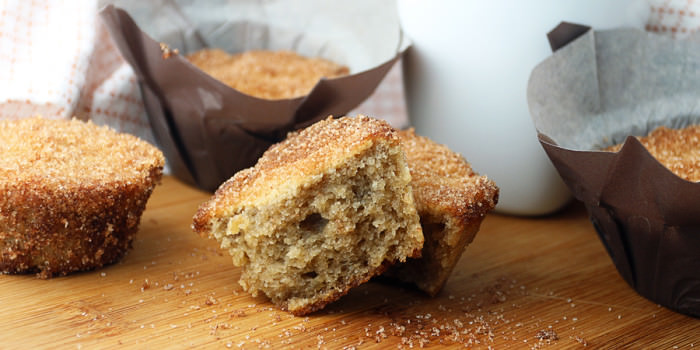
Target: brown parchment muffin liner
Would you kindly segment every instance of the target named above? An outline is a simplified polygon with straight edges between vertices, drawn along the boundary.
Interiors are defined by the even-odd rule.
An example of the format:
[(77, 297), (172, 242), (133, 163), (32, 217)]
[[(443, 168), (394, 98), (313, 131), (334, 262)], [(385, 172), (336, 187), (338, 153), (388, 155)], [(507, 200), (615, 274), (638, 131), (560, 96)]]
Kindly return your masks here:
[[(561, 48), (532, 71), (528, 89), (530, 110), (541, 143), (552, 162), (577, 199), (584, 203), (593, 224), (620, 274), (639, 294), (665, 307), (696, 317), (700, 316), (700, 184), (686, 181), (675, 175), (658, 162), (633, 135), (642, 136), (661, 125), (676, 128), (700, 123), (700, 44), (699, 35), (680, 41), (633, 29), (583, 32), (578, 28), (566, 24), (555, 29), (569, 31), (577, 38)], [(624, 145), (618, 153), (597, 151), (603, 148), (624, 141)]]
[[(342, 116), (368, 97), (409, 45), (401, 34), (397, 42), (385, 43), (393, 49), (390, 59), (355, 73), (351, 64), (351, 75), (330, 79), (322, 79), (307, 96), (292, 99), (266, 100), (246, 95), (220, 82), (189, 63), (182, 55), (209, 46), (232, 50), (242, 48), (235, 41), (239, 39), (249, 41), (257, 38), (270, 47), (261, 47), (248, 43), (248, 47), (263, 49), (278, 47), (294, 50), (276, 41), (275, 34), (287, 38), (294, 45), (318, 45), (320, 51), (343, 58), (341, 42), (335, 49), (327, 43), (316, 43), (311, 39), (305, 41), (304, 32), (293, 35), (287, 31), (274, 29), (271, 25), (234, 20), (229, 23), (212, 23), (195, 18), (188, 18), (185, 25), (162, 35), (156, 41), (146, 34), (125, 10), (109, 5), (101, 11), (101, 15), (116, 45), (125, 59), (133, 68), (138, 78), (147, 113), (157, 141), (168, 161), (172, 174), (186, 182), (208, 191), (213, 191), (224, 181), (240, 170), (252, 166), (268, 147), (284, 138), (288, 132), (304, 127), (330, 115)], [(161, 42), (169, 44), (171, 49), (166, 53), (161, 48)], [(348, 55), (362, 56), (363, 52), (350, 52)]]

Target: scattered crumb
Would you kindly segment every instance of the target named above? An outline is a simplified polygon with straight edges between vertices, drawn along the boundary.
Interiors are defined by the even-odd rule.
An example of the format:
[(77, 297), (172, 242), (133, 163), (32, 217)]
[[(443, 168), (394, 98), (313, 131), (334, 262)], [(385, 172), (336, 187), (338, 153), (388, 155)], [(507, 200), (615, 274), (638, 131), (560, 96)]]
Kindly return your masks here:
[(141, 288), (141, 292), (143, 292), (148, 289), (150, 288), (150, 284), (148, 279), (145, 279), (143, 283), (142, 284)]
[(211, 306), (217, 304), (218, 302), (214, 297), (210, 295), (210, 297), (209, 295), (205, 301), (205, 303), (207, 306)]
[(584, 338), (577, 336), (575, 336), (575, 340), (579, 343), (583, 345), (584, 347), (589, 345), (588, 344), (587, 342)]
[(170, 49), (169, 45), (165, 43), (162, 42), (158, 44), (162, 53), (162, 57), (163, 59), (167, 59), (174, 55), (178, 55), (180, 50), (176, 49)]
[(541, 330), (537, 333), (535, 337), (540, 340), (550, 340), (554, 341), (559, 339), (557, 334), (554, 330), (550, 329), (546, 329), (548, 330)]

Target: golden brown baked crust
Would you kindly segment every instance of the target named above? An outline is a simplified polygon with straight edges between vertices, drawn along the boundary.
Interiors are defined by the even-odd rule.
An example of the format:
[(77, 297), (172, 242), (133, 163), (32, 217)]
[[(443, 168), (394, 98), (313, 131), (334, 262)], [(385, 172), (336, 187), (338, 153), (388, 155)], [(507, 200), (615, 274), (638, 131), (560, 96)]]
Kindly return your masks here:
[(333, 78), (349, 74), (349, 68), (321, 58), (308, 58), (289, 51), (268, 51), (260, 50), (231, 55), (220, 49), (204, 49), (190, 54), (186, 57), (190, 62), (208, 74), (227, 85), (248, 95), (266, 99), (281, 99), (299, 97), (308, 94), (311, 90), (322, 77)]
[(485, 215), (497, 205), (499, 191), (496, 185), (485, 176), (481, 176), (474, 172), (466, 160), (443, 145), (438, 144), (425, 137), (416, 135), (413, 129), (398, 132), (406, 155), (412, 178), (413, 195), (420, 218), (425, 240), (421, 258), (409, 260), (405, 263), (394, 266), (385, 274), (417, 285), (421, 289), (431, 295), (437, 294), (443, 287), (465, 248), (474, 238)]
[(498, 197), (498, 188), (491, 180), (474, 172), (469, 163), (460, 155), (426, 137), (418, 136), (412, 128), (408, 130), (399, 131), (402, 147), (406, 155), (411, 173), (414, 196), (418, 210), (433, 215), (448, 213), (453, 217), (463, 220), (482, 217), (496, 205)]
[[(662, 126), (652, 131), (649, 135), (638, 138), (645, 148), (661, 163), (675, 174), (680, 177), (688, 181), (695, 182), (700, 181), (700, 125), (691, 125), (681, 129), (672, 129)], [(605, 150), (616, 152), (620, 150), (623, 144), (618, 144), (610, 147)]]
[(195, 231), (206, 236), (211, 230), (211, 219), (231, 214), (242, 203), (255, 203), (265, 199), (267, 194), (292, 185), (293, 181), (305, 182), (305, 179), (333, 166), (349, 156), (354, 155), (371, 146), (375, 140), (384, 140), (394, 145), (400, 144), (394, 129), (386, 123), (365, 116), (336, 118), (329, 117), (301, 131), (291, 132), (285, 140), (270, 147), (257, 162), (255, 166), (238, 172), (230, 179), (220, 186), (213, 197), (202, 205), (195, 216), (193, 227)]
[(148, 197), (161, 176), (165, 158), (159, 150), (131, 135), (119, 134), (108, 128), (73, 120), (69, 121), (31, 118), (21, 120), (0, 122), (0, 270), (4, 273), (18, 273), (37, 272), (42, 279), (95, 268), (117, 261), (130, 246)]
[(299, 132), (291, 133), (286, 140), (270, 148), (254, 167), (241, 171), (221, 186), (210, 200), (201, 206), (193, 220), (193, 229), (200, 234), (215, 237), (232, 256), (234, 264), (244, 267), (239, 283), (253, 295), (262, 292), (281, 308), (297, 315), (302, 315), (319, 309), (347, 293), (349, 289), (384, 271), (391, 264), (419, 254), (423, 239), (410, 187), (410, 174), (395, 131), (385, 122), (362, 116), (323, 120)]

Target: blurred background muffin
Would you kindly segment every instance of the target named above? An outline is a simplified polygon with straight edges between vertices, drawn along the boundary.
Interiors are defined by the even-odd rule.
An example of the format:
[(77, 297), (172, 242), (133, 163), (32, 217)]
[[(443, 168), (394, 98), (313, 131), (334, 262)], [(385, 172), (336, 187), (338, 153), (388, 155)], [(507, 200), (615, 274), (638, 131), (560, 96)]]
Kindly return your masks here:
[(196, 51), (186, 56), (187, 60), (208, 74), (239, 91), (252, 96), (267, 99), (283, 99), (300, 97), (308, 94), (321, 78), (334, 78), (349, 74), (349, 68), (321, 58), (310, 58), (299, 55), (291, 51), (281, 50), (277, 51), (261, 50), (255, 50), (234, 54), (230, 54), (220, 49), (213, 48)]
[[(251, 166), (270, 145), (283, 139), (288, 132), (307, 126), (329, 115), (341, 116), (353, 109), (369, 96), (408, 46), (408, 41), (401, 35), (394, 2), (358, 2), (330, 7), (322, 1), (306, 1), (298, 2), (221, 1), (206, 11), (186, 1), (155, 5), (127, 1), (129, 12), (110, 6), (102, 11), (102, 16), (117, 47), (136, 73), (155, 137), (165, 154), (174, 176), (211, 192), (237, 171)], [(322, 58), (347, 67), (349, 74), (319, 80), (307, 95), (272, 100), (258, 98), (236, 90), (196, 68), (176, 52), (185, 55), (207, 48), (218, 48), (230, 54), (262, 50), (274, 51), (285, 50), (308, 57)], [(357, 26), (355, 19), (347, 13), (363, 17), (363, 26)]]
[[(559, 49), (533, 71), (528, 88), (528, 99), (533, 120), (539, 134), (539, 140), (554, 165), (577, 199), (585, 204), (592, 222), (621, 276), (641, 295), (661, 305), (689, 315), (700, 316), (700, 234), (700, 184), (680, 177), (662, 164), (676, 156), (692, 158), (698, 151), (687, 147), (697, 143), (694, 133), (689, 133), (690, 140), (663, 141), (671, 152), (657, 153), (660, 145), (651, 143), (647, 135), (658, 127), (677, 129), (700, 124), (700, 69), (700, 34), (696, 33), (683, 40), (675, 40), (668, 36), (631, 29), (619, 29), (607, 31), (589, 31)], [(609, 147), (623, 143), (615, 152), (603, 151)], [(659, 155), (661, 162), (652, 156), (651, 151)]]

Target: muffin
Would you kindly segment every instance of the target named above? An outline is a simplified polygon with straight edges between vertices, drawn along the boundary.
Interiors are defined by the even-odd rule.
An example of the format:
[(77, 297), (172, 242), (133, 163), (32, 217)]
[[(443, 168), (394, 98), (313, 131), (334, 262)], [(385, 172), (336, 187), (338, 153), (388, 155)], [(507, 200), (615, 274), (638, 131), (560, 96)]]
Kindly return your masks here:
[(363, 116), (336, 119), (328, 118), (288, 137), (265, 152), (254, 167), (243, 170), (222, 185), (210, 200), (201, 205), (193, 220), (193, 229), (201, 235), (215, 237), (232, 256), (234, 264), (243, 268), (239, 282), (245, 290), (255, 296), (262, 292), (277, 306), (296, 315), (303, 315), (320, 309), (345, 294), (352, 288), (385, 271), (389, 265), (419, 256), (423, 238), (410, 184), (411, 177), (397, 133), (385, 122)]
[(254, 50), (232, 55), (220, 49), (203, 49), (187, 55), (187, 60), (208, 74), (227, 85), (239, 91), (252, 96), (267, 99), (285, 99), (303, 96), (308, 94), (321, 78), (333, 78), (349, 74), (349, 68), (321, 58), (307, 58), (290, 51), (280, 50), (281, 51)]
[[(331, 115), (345, 115), (373, 93), (381, 81), (410, 45), (410, 40), (400, 33), (398, 22), (391, 2), (378, 4), (367, 10), (387, 15), (372, 16), (359, 27), (356, 20), (337, 7), (356, 7), (351, 3), (339, 3), (322, 11), (303, 11), (293, 2), (233, 2), (219, 3), (237, 16), (223, 15), (224, 11), (215, 12), (223, 17), (216, 21), (209, 15), (203, 17), (200, 6), (183, 6), (169, 2), (163, 5), (176, 8), (177, 20), (186, 19), (184, 26), (158, 26), (152, 21), (141, 21), (138, 25), (125, 10), (107, 4), (100, 14), (115, 44), (136, 75), (155, 139), (167, 158), (172, 175), (203, 190), (213, 192), (239, 171), (253, 166), (266, 150), (286, 137), (288, 133), (304, 128)], [(267, 50), (268, 55), (286, 57), (275, 50), (287, 49), (309, 57), (322, 56), (353, 68), (349, 74), (327, 79), (319, 79), (322, 74), (309, 75), (306, 70), (298, 69), (300, 78), (317, 83), (307, 93), (291, 98), (259, 98), (231, 87), (191, 63), (185, 55), (206, 46), (220, 48), (228, 52), (247, 52), (253, 50)], [(298, 88), (298, 82), (289, 79), (272, 86), (270, 91), (291, 92)], [(314, 66), (331, 67), (330, 73), (348, 72), (336, 65), (310, 59)], [(295, 12), (294, 19), (282, 28), (277, 16)], [(331, 24), (328, 30), (309, 30), (308, 23)], [(278, 66), (253, 74), (265, 79), (265, 74), (287, 69)], [(219, 59), (201, 59), (213, 63), (231, 59), (220, 52), (212, 54)], [(269, 14), (270, 5), (275, 8), (274, 15), (259, 17), (255, 14)], [(279, 61), (297, 61), (289, 56)], [(245, 57), (246, 65), (253, 61)], [(165, 43), (170, 49), (162, 50)]]
[(405, 262), (392, 267), (383, 275), (414, 284), (420, 289), (432, 296), (436, 295), (445, 284), (467, 245), (472, 242), (486, 214), (496, 206), (498, 200), (499, 190), (491, 180), (474, 172), (466, 160), (443, 145), (438, 144), (425, 137), (416, 135), (413, 129), (400, 131), (399, 135), (412, 177), (411, 185), (425, 240), (421, 258), (410, 258)]
[[(677, 176), (688, 181), (695, 182), (700, 181), (700, 125), (690, 125), (681, 129), (673, 129), (663, 126), (656, 128), (646, 136), (638, 137), (639, 141), (650, 153), (655, 158), (662, 164)], [(622, 148), (623, 144), (619, 143), (606, 149), (608, 151), (617, 152)]]
[(39, 277), (44, 278), (97, 268), (118, 261), (130, 247), (148, 198), (161, 177), (165, 158), (159, 150), (134, 136), (118, 133), (106, 127), (99, 127), (89, 122), (44, 119), (36, 118), (0, 122), (0, 270), (4, 273), (24, 273), (37, 272)]
[[(700, 256), (697, 251), (700, 246), (700, 184), (694, 181), (697, 152), (692, 149), (698, 142), (695, 127), (678, 131), (690, 125), (700, 125), (700, 70), (690, 68), (700, 66), (700, 40), (675, 40), (639, 30), (625, 29), (590, 31), (571, 41), (533, 69), (528, 86), (528, 103), (540, 142), (555, 167), (576, 198), (584, 203), (591, 221), (620, 275), (640, 295), (658, 304), (688, 315), (700, 316)], [(604, 150), (614, 144), (622, 144), (610, 152)], [(684, 133), (688, 139), (678, 139)]]

